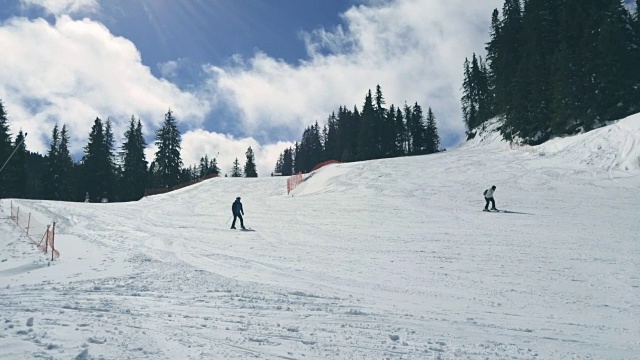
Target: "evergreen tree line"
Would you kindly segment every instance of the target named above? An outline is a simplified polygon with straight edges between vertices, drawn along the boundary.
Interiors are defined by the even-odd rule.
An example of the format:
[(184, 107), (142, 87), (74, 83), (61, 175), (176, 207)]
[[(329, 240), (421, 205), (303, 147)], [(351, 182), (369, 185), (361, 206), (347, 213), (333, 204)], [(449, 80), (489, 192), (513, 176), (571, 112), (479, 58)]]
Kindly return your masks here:
[[(0, 102), (0, 166), (14, 153), (4, 170), (0, 174), (0, 198), (22, 198), (73, 201), (83, 201), (88, 192), (91, 201), (99, 201), (103, 198), (113, 201), (135, 201), (143, 197), (147, 188), (171, 188), (177, 185), (220, 173), (216, 158), (209, 159), (207, 155), (201, 158), (198, 166), (183, 167), (181, 156), (181, 137), (175, 118), (170, 110), (167, 113), (162, 127), (155, 132), (155, 144), (158, 149), (155, 154), (155, 160), (149, 164), (144, 153), (147, 144), (144, 139), (141, 121), (132, 116), (120, 149), (114, 147), (114, 136), (110, 120), (95, 119), (91, 128), (87, 145), (83, 149), (83, 156), (79, 162), (74, 161), (69, 150), (69, 133), (65, 124), (61, 128), (56, 124), (52, 130), (50, 146), (45, 156), (28, 151), (23, 141), (25, 136), (21, 130), (13, 142), (9, 131), (8, 117), (1, 99)], [(232, 176), (257, 177), (255, 158), (250, 146), (246, 153), (247, 159), (243, 172), (240, 168), (236, 157)]]
[(434, 153), (440, 151), (440, 143), (435, 116), (430, 107), (425, 118), (422, 108), (417, 102), (412, 106), (405, 104), (402, 109), (392, 104), (387, 110), (380, 85), (377, 85), (375, 95), (369, 89), (361, 112), (355, 105), (353, 110), (349, 110), (346, 106), (342, 106), (328, 117), (327, 123), (321, 128), (318, 123), (305, 129), (300, 142), (296, 142), (294, 147), (285, 149), (277, 161), (274, 172), (287, 176), (300, 172), (309, 172), (315, 165), (328, 160), (336, 160), (348, 162)]
[(495, 9), (492, 14), (490, 40), (486, 45), (487, 54), (484, 60), (473, 53), (471, 61), (465, 59), (462, 105), (464, 120), (469, 132), (496, 115), (504, 115), (505, 122), (500, 131), (508, 141), (516, 136), (531, 144), (541, 143), (553, 136), (560, 136), (589, 130), (602, 125), (607, 121), (623, 118), (640, 110), (640, 16), (629, 13), (622, 0), (520, 0), (505, 0), (502, 13)]

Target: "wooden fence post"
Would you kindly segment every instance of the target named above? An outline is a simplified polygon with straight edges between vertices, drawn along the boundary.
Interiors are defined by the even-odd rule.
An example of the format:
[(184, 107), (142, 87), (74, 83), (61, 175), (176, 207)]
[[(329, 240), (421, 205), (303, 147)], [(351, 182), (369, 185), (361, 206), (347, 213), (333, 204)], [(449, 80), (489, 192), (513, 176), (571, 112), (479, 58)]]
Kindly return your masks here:
[(55, 222), (53, 222), (53, 227), (51, 241), (51, 250), (52, 254), (51, 261), (53, 261), (54, 260), (55, 246), (54, 247), (55, 239)]

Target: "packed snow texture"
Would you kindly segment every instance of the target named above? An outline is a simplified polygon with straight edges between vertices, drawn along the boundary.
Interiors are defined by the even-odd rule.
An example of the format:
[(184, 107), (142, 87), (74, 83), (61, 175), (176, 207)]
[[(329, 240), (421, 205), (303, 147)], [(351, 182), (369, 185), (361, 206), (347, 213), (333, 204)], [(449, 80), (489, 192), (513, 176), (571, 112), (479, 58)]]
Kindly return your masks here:
[[(434, 155), (330, 165), (312, 174), (288, 197), (285, 177), (249, 179), (217, 178), (184, 189), (130, 203), (95, 204), (12, 200), (42, 222), (56, 221), (56, 245), (62, 256), (50, 265), (9, 219), (10, 200), (1, 200), (0, 212), (0, 359), (46, 358), (57, 359), (498, 359), (638, 359), (640, 343), (640, 114), (583, 135), (553, 140), (537, 147), (513, 147), (498, 138), (495, 122), (474, 139), (453, 150)], [(247, 224), (256, 232), (230, 231), (231, 202), (241, 195)], [(497, 206), (507, 213), (483, 213), (483, 190), (495, 184)]]

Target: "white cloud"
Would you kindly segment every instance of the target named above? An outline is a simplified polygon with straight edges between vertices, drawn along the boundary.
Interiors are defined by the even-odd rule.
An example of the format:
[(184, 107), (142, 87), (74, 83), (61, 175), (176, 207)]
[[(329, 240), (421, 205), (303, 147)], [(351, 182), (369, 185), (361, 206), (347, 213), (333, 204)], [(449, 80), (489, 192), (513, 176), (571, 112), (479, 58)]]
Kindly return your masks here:
[(502, 0), (471, 1), (465, 0), (398, 0), (380, 2), (375, 5), (353, 7), (342, 15), (345, 26), (329, 30), (319, 29), (302, 35), (310, 57), (298, 64), (290, 64), (260, 52), (248, 60), (236, 59), (236, 65), (225, 68), (214, 66), (206, 68), (212, 76), (208, 86), (237, 111), (249, 135), (279, 127), (295, 128), (301, 133), (303, 128), (318, 120), (322, 122), (341, 105), (361, 107), (366, 91), (380, 84), (388, 105), (418, 102), (422, 107), (433, 107), (443, 136), (459, 136), (464, 130), (460, 106), (463, 61), (474, 52), (484, 56), (484, 44), (488, 39), (489, 25), (492, 9), (501, 6)]
[(48, 12), (54, 15), (60, 15), (84, 12), (96, 12), (99, 8), (98, 0), (21, 0), (22, 4), (29, 6), (35, 6), (44, 8)]
[(173, 61), (168, 61), (157, 65), (161, 73), (164, 78), (172, 78), (176, 76), (179, 68), (179, 64), (178, 61), (177, 61), (171, 60)]
[(140, 54), (134, 44), (126, 39), (112, 35), (102, 24), (89, 20), (75, 21), (63, 14), (53, 25), (42, 19), (32, 20), (14, 18), (4, 23), (0, 28), (0, 48), (11, 56), (0, 56), (0, 95), (11, 118), (11, 131), (15, 134), (21, 128), (29, 133), (27, 145), (30, 150), (44, 153), (48, 147), (50, 133), (55, 123), (66, 124), (70, 131), (72, 152), (79, 152), (86, 143), (93, 120), (97, 117), (112, 120), (117, 141), (122, 136), (132, 114), (143, 121), (146, 132), (151, 133), (160, 126), (168, 109), (172, 109), (179, 123), (190, 128), (199, 128), (210, 108), (209, 102), (201, 100), (192, 93), (184, 92), (168, 81), (154, 77), (148, 68), (142, 64)]
[[(260, 52), (248, 59), (232, 56), (233, 65), (225, 67), (206, 65), (205, 70), (212, 76), (198, 93), (183, 91), (168, 80), (156, 78), (142, 62), (136, 45), (124, 38), (114, 36), (104, 25), (92, 20), (73, 20), (65, 15), (59, 15), (53, 25), (43, 19), (12, 18), (0, 25), (0, 45), (10, 56), (0, 57), (0, 96), (9, 112), (11, 129), (14, 134), (21, 128), (29, 133), (27, 145), (31, 151), (46, 152), (53, 123), (66, 124), (70, 128), (72, 151), (79, 153), (86, 142), (91, 125), (96, 116), (112, 119), (117, 140), (122, 136), (132, 114), (141, 119), (148, 135), (160, 126), (168, 108), (172, 109), (180, 125), (192, 130), (183, 135), (183, 157), (187, 165), (196, 163), (202, 155), (220, 151), (220, 166), (227, 173), (235, 156), (243, 163), (246, 148), (251, 145), (256, 154), (260, 177), (269, 174), (273, 169), (277, 157), (288, 144), (259, 145), (255, 138), (273, 138), (279, 130), (300, 135), (303, 129), (317, 121), (323, 123), (329, 114), (341, 105), (361, 107), (366, 91), (380, 83), (388, 105), (418, 102), (424, 107), (431, 106), (435, 111), (443, 137), (460, 135), (464, 131), (459, 104), (463, 60), (474, 52), (483, 54), (492, 9), (501, 5), (502, 0), (469, 1), (463, 0), (397, 0), (372, 2), (368, 5), (354, 6), (342, 15), (344, 25), (333, 29), (317, 29), (301, 34), (301, 46), (306, 46), (308, 57), (293, 65)], [(230, 107), (245, 133), (241, 139), (194, 129), (203, 128), (204, 120), (213, 106)], [(22, 0), (25, 4), (42, 6), (55, 14), (96, 9), (97, 0)], [(164, 78), (172, 78), (181, 72), (182, 61), (178, 60), (158, 65)]]
[[(198, 165), (201, 157), (207, 155), (210, 159), (215, 157), (223, 177), (225, 173), (230, 175), (234, 160), (237, 158), (242, 168), (246, 162), (246, 152), (249, 146), (254, 152), (257, 171), (259, 177), (265, 177), (270, 176), (280, 155), (286, 148), (293, 147), (294, 143), (284, 142), (279, 142), (274, 144), (262, 145), (252, 138), (235, 138), (231, 136), (202, 130), (189, 131), (182, 135), (181, 152), (182, 159), (185, 166)], [(153, 159), (158, 148), (153, 144), (150, 145), (145, 152), (147, 159)]]

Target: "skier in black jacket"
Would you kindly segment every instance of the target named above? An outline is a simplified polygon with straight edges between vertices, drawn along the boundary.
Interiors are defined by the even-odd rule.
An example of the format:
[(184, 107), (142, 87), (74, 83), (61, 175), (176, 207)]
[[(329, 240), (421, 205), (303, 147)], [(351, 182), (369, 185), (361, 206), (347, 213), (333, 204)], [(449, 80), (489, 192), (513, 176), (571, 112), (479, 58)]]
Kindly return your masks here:
[(232, 205), (232, 211), (234, 219), (232, 223), (231, 229), (236, 229), (235, 225), (237, 217), (238, 219), (239, 217), (242, 230), (246, 230), (243, 223), (243, 219), (242, 215), (244, 215), (243, 207), (241, 201), (240, 203), (241, 198), (237, 197), (235, 201)]

